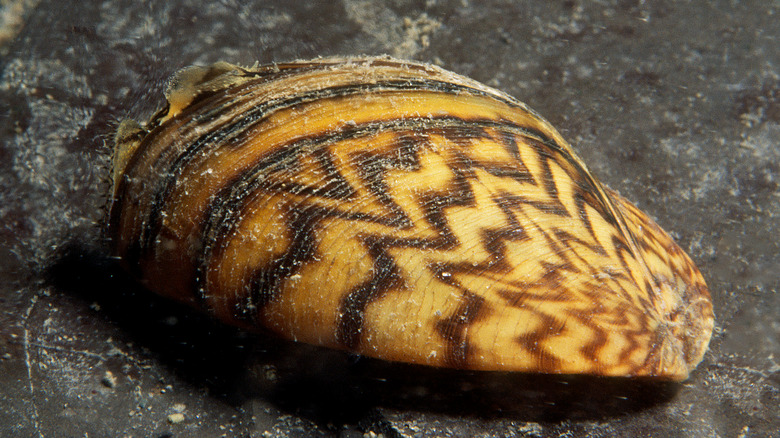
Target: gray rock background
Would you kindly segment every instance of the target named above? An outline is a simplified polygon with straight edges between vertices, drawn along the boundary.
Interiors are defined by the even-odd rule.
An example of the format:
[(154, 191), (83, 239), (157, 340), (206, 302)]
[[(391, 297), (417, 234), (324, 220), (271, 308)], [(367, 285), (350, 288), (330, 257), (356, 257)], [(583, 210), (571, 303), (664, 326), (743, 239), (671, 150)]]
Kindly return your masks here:
[[(320, 1), (202, 2), (193, 0), (76, 2), (15, 0), (0, 6), (0, 436), (264, 437), (269, 436), (621, 436), (752, 437), (780, 436), (780, 182), (780, 1), (687, 0), (515, 1), (360, 0)], [(323, 56), (380, 53), (432, 62), (501, 89), (528, 103), (562, 131), (601, 180), (638, 204), (672, 234), (699, 265), (711, 289), (717, 320), (709, 354), (683, 385), (661, 385), (650, 382), (447, 372), (360, 359), (238, 332), (140, 290), (106, 258), (100, 228), (105, 198), (112, 132), (123, 117), (145, 120), (160, 103), (166, 77), (182, 66), (223, 60), (246, 64)]]

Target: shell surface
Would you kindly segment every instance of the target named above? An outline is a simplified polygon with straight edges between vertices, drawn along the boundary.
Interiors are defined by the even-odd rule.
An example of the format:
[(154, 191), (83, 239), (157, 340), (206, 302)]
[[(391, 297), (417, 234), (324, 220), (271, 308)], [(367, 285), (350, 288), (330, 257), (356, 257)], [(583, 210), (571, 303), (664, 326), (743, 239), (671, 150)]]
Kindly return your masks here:
[(114, 159), (112, 199), (108, 228), (114, 255), (150, 290), (207, 310), (221, 320), (244, 328), (268, 330), (288, 339), (336, 348), (383, 359), (452, 368), (618, 376), (647, 376), (682, 381), (702, 359), (713, 329), (713, 309), (704, 279), (688, 257), (648, 216), (596, 180), (558, 132), (523, 103), (477, 82), (433, 66), (384, 58), (319, 59), (243, 69), (227, 63), (184, 69), (173, 77), (166, 93), (168, 104), (144, 126), (126, 120), (119, 128)]

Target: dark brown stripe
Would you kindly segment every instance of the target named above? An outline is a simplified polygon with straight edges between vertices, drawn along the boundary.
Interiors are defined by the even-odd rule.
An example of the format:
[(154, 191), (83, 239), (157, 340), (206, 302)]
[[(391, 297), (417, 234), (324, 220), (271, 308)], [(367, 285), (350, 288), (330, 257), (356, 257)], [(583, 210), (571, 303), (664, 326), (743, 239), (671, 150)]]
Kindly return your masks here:
[(476, 207), (476, 201), (469, 182), (464, 174), (468, 172), (461, 161), (461, 166), (451, 166), (450, 168), (456, 176), (442, 191), (432, 191), (419, 195), (419, 204), (423, 211), (427, 221), (440, 237), (442, 246), (436, 249), (453, 249), (460, 244), (450, 226), (444, 213), (445, 208), (457, 206), (466, 207)]
[[(386, 212), (382, 215), (384, 220), (403, 228), (412, 227), (412, 221), (394, 200), (389, 192), (385, 177), (386, 171), (395, 168), (403, 168), (405, 164), (419, 168), (418, 150), (405, 147), (405, 150), (399, 150), (397, 154), (379, 154), (362, 151), (352, 153), (350, 158), (359, 176), (367, 188), (384, 208)], [(398, 158), (404, 153), (409, 156), (403, 158)]]
[(436, 329), (438, 333), (447, 343), (447, 349), (445, 361), (451, 368), (464, 369), (469, 368), (472, 353), (468, 335), (468, 328), (475, 323), (485, 318), (488, 311), (484, 298), (464, 289), (462, 295), (460, 303), (453, 315), (436, 323)]
[[(481, 229), (480, 241), (484, 249), (489, 255), (486, 260), (478, 263), (468, 262), (458, 262), (454, 263), (446, 262), (432, 263), (426, 267), (441, 281), (455, 285), (459, 284), (452, 283), (458, 274), (480, 275), (487, 280), (493, 277), (487, 274), (500, 274), (509, 272), (512, 268), (506, 261), (506, 241), (526, 241), (530, 239), (524, 228), (515, 218), (506, 202), (504, 197), (499, 196), (493, 199), (504, 213), (508, 225), (494, 229)], [(443, 276), (443, 272), (449, 273), (449, 277)]]
[[(626, 273), (630, 275), (635, 271), (629, 267), (627, 259), (632, 259), (637, 260), (636, 256), (631, 249), (631, 248), (625, 241), (623, 235), (612, 235), (612, 245), (618, 258)], [(656, 297), (646, 279), (643, 285), (637, 284), (637, 287), (645, 287), (644, 292), (654, 307), (656, 303)], [(621, 288), (621, 290), (629, 301), (633, 301), (631, 294), (630, 294)], [(643, 264), (642, 260), (637, 263)]]
[[(287, 228), (291, 233), (290, 243), (285, 253), (277, 257), (266, 266), (258, 267), (251, 278), (249, 293), (240, 296), (244, 301), (235, 307), (234, 317), (239, 320), (257, 327), (263, 326), (260, 315), (263, 308), (280, 294), (284, 280), (298, 272), (305, 262), (312, 259), (316, 253), (316, 228), (319, 224), (323, 216), (317, 207), (312, 206), (304, 209), (292, 210), (286, 215), (287, 223)], [(208, 296), (201, 296), (200, 300), (206, 300)]]
[(560, 320), (552, 316), (539, 312), (534, 312), (541, 320), (540, 329), (518, 336), (514, 341), (527, 352), (529, 356), (536, 359), (536, 369), (542, 372), (548, 371), (551, 372), (561, 369), (560, 360), (554, 355), (550, 353), (541, 345), (547, 338), (561, 334), (566, 328), (565, 320)]
[[(600, 318), (602, 312), (597, 310), (591, 313), (585, 314), (578, 310), (574, 311), (566, 310), (565, 313), (569, 319), (579, 322), (591, 330), (591, 339), (579, 347), (579, 352), (592, 363), (596, 366), (599, 366), (600, 351), (607, 343), (608, 335), (603, 326), (603, 318)], [(597, 320), (597, 323), (592, 322)]]
[(504, 178), (511, 178), (522, 184), (530, 184), (536, 186), (538, 183), (531, 172), (522, 160), (519, 151), (517, 140), (517, 134), (513, 132), (498, 131), (496, 137), (505, 147), (509, 153), (514, 159), (513, 165), (509, 166), (504, 162), (493, 163), (489, 162), (484, 162), (481, 167), (487, 172), (494, 176)]
[[(606, 257), (608, 254), (604, 247), (597, 242), (593, 243), (589, 243), (579, 238), (565, 229), (556, 227), (551, 231), (555, 236), (555, 240), (561, 243), (568, 248), (574, 250), (576, 245), (584, 248), (594, 253), (599, 256)], [(585, 264), (589, 265), (586, 259), (582, 259)]]
[(496, 294), (502, 298), (509, 306), (526, 309), (531, 309), (536, 306), (542, 301), (547, 302), (559, 302), (561, 303), (573, 301), (573, 296), (569, 293), (571, 289), (566, 289), (559, 291), (559, 293), (552, 294), (545, 290), (537, 293), (528, 292), (532, 287), (536, 287), (537, 283), (521, 283), (517, 282), (512, 284), (516, 289), (503, 288), (496, 291)]
[(394, 259), (387, 251), (386, 246), (381, 242), (368, 238), (363, 242), (367, 247), (369, 255), (373, 260), (372, 276), (347, 294), (343, 299), (340, 305), (340, 316), (337, 328), (336, 337), (337, 341), (347, 349), (351, 351), (359, 351), (364, 323), (365, 310), (371, 302), (381, 298), (390, 290), (404, 288), (403, 276)]
[(589, 206), (598, 212), (601, 217), (608, 223), (614, 227), (617, 222), (608, 209), (596, 196), (593, 192), (594, 188), (587, 179), (586, 182), (589, 186), (584, 188), (582, 184), (577, 184), (577, 190), (574, 191), (574, 201), (578, 213), (578, 217), (595, 241), (598, 242), (598, 238), (593, 227), (592, 222), (585, 206)]

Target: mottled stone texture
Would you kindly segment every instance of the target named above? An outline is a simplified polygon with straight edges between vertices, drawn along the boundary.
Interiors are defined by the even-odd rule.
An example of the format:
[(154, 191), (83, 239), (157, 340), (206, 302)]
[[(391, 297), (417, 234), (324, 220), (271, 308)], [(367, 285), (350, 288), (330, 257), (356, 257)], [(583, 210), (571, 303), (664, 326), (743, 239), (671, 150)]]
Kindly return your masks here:
[[(237, 2), (168, 1), (145, 4), (136, 1), (110, 0), (100, 3), (10, 2), (0, 10), (4, 24), (0, 63), (0, 427), (14, 436), (358, 436), (369, 432), (389, 436), (770, 436), (780, 428), (780, 244), (779, 172), (780, 164), (780, 7), (771, 1), (452, 1)], [(433, 62), (509, 92), (542, 113), (567, 137), (599, 178), (655, 217), (695, 259), (712, 289), (717, 328), (708, 354), (689, 380), (680, 386), (631, 381), (444, 372), (372, 361), (236, 332), (151, 295), (129, 281), (106, 256), (101, 227), (113, 131), (121, 118), (146, 119), (161, 101), (166, 78), (180, 66), (224, 60), (246, 64), (324, 55), (385, 54)]]

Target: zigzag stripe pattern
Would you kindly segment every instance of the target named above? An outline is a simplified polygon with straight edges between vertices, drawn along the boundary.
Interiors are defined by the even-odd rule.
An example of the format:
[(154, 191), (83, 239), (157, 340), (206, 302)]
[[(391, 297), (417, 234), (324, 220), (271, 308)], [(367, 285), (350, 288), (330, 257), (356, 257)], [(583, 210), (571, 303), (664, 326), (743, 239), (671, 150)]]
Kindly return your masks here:
[(127, 122), (119, 129), (112, 210), (108, 221), (115, 254), (150, 289), (205, 309), (224, 321), (247, 328), (267, 330), (288, 338), (386, 359), (462, 369), (647, 376), (683, 380), (703, 356), (714, 323), (708, 290), (694, 264), (654, 222), (627, 201), (598, 182), (559, 134), (524, 104), (473, 81), (433, 67), (385, 59), (335, 59), (244, 69), (224, 63), (179, 73), (167, 95), (169, 104), (143, 128)]

